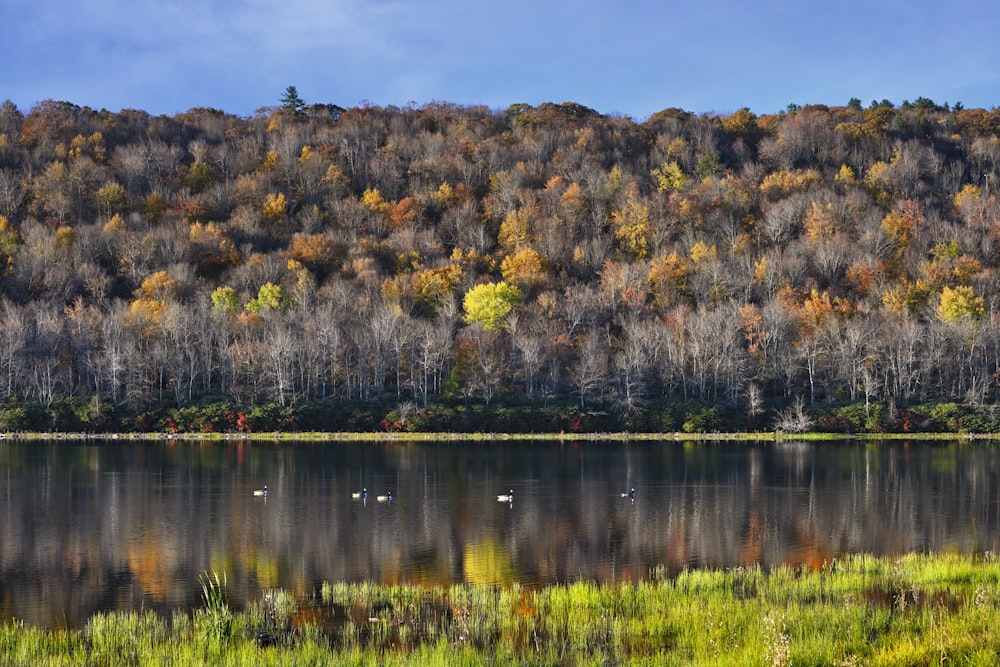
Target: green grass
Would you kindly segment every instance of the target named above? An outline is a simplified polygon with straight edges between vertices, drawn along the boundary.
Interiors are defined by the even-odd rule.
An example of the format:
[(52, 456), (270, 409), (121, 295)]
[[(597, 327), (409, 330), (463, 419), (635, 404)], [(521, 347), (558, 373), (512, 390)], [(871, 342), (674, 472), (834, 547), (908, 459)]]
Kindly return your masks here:
[(644, 441), (711, 442), (726, 441), (749, 442), (852, 441), (874, 442), (887, 441), (1000, 441), (1000, 433), (858, 433), (852, 434), (817, 432), (798, 434), (767, 432), (689, 433), (678, 432), (548, 433), (388, 432), (313, 432), (191, 433), (164, 434), (150, 433), (75, 433), (19, 432), (0, 434), (3, 439), (48, 441), (57, 440), (114, 440), (137, 441), (165, 440), (217, 442), (242, 440), (256, 442), (377, 442), (483, 442), (516, 441), (581, 442), (611, 442), (622, 443)]
[(670, 579), (657, 570), (646, 582), (604, 585), (584, 581), (534, 590), (473, 585), (426, 589), (405, 585), (326, 583), (317, 599), (297, 600), (282, 591), (270, 591), (240, 614), (226, 605), (224, 575), (202, 575), (203, 605), (165, 620), (149, 612), (98, 613), (80, 630), (39, 630), (15, 621), (0, 624), (0, 665), (31, 665), (389, 665), (691, 665), (991, 665), (1000, 662), (1000, 559), (990, 553), (976, 556), (912, 554), (894, 559), (860, 555), (828, 563), (819, 571), (785, 567), (766, 572), (756, 566), (729, 570), (690, 570)]

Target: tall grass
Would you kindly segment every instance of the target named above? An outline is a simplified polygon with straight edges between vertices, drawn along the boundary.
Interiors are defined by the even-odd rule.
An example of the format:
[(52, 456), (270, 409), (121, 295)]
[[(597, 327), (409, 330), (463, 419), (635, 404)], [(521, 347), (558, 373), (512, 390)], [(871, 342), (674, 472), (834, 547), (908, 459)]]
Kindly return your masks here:
[[(190, 614), (178, 610), (169, 623), (148, 612), (98, 614), (81, 630), (44, 632), (13, 621), (0, 625), (0, 665), (258, 665), (381, 664), (388, 665), (603, 664), (824, 665), (1000, 664), (1000, 559), (991, 554), (977, 556), (923, 555), (883, 558), (861, 555), (827, 563), (820, 570), (786, 567), (765, 571), (758, 567), (686, 571), (672, 578), (655, 571), (648, 580), (631, 584), (602, 585), (584, 581), (534, 590), (477, 585), (425, 589), (414, 586), (334, 583), (324, 585), (316, 599), (297, 600), (282, 591), (271, 591), (244, 612), (232, 613), (225, 601), (225, 575), (203, 574), (203, 606)], [(261, 643), (260, 635), (273, 633), (279, 641)]]

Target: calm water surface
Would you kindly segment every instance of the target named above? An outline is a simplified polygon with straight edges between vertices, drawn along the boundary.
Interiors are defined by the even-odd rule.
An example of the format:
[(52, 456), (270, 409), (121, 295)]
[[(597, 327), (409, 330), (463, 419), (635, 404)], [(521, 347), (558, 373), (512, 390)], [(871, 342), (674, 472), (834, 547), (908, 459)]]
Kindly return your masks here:
[[(323, 581), (371, 581), (387, 583), (519, 582), (526, 587), (584, 579), (609, 582), (645, 578), (656, 565), (671, 573), (692, 566), (807, 564), (813, 566), (846, 553), (892, 554), (910, 551), (1000, 552), (1000, 450), (980, 445), (894, 443), (890, 444), (598, 443), (563, 445), (548, 443), (472, 444), (188, 443), (142, 442), (58, 443), (4, 441), (0, 447), (0, 616), (43, 626), (79, 625), (98, 610), (151, 608), (166, 613), (199, 605), (198, 574), (211, 570), (226, 574), (234, 607), (259, 597), (263, 589), (283, 588), (304, 596), (313, 593)], [(370, 491), (367, 500), (351, 499), (364, 486)], [(374, 496), (392, 491), (392, 502), (378, 502)], [(496, 501), (513, 488), (513, 503)], [(252, 495), (267, 484), (268, 498)], [(634, 486), (635, 500), (621, 496)]]

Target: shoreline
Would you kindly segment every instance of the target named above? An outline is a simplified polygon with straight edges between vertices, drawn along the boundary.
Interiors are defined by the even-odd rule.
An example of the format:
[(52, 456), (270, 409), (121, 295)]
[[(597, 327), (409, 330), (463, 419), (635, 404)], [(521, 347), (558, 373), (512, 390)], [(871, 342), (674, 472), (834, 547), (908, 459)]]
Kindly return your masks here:
[(869, 442), (914, 440), (919, 441), (1000, 441), (1000, 433), (856, 433), (850, 434), (817, 432), (797, 434), (774, 432), (688, 433), (684, 432), (540, 433), (432, 432), (290, 432), (273, 431), (249, 433), (225, 432), (186, 433), (95, 433), (73, 432), (0, 432), (0, 440), (29, 441), (83, 441), (106, 440), (145, 441), (190, 441), (211, 442), (218, 441), (277, 442), (286, 441), (309, 442), (499, 442), (513, 441), (584, 442), (656, 442), (661, 441), (694, 442), (737, 441), (750, 442), (807, 442), (850, 441)]

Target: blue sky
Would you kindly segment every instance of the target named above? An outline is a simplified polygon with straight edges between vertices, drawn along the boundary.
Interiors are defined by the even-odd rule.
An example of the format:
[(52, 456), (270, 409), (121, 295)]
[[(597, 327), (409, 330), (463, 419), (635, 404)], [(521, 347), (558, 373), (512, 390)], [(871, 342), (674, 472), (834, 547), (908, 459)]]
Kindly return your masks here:
[(920, 97), (990, 109), (1000, 104), (1000, 4), (992, 0), (960, 0), (933, 4), (924, 0), (846, 0), (835, 3), (775, 0), (569, 2), (559, 0), (32, 0), (2, 0), (0, 22), (6, 29), (0, 44), (0, 100), (9, 99), (25, 112), (40, 100), (51, 99), (115, 111), (125, 108), (170, 115), (203, 105), (243, 116), (278, 103), (287, 86), (294, 85), (305, 102), (418, 106), (434, 101), (502, 108), (514, 103), (577, 102), (607, 114), (623, 114), (640, 121), (659, 110), (674, 106), (698, 113), (729, 113), (745, 106), (759, 114), (781, 111), (791, 103), (847, 104), (848, 99), (904, 101)]

